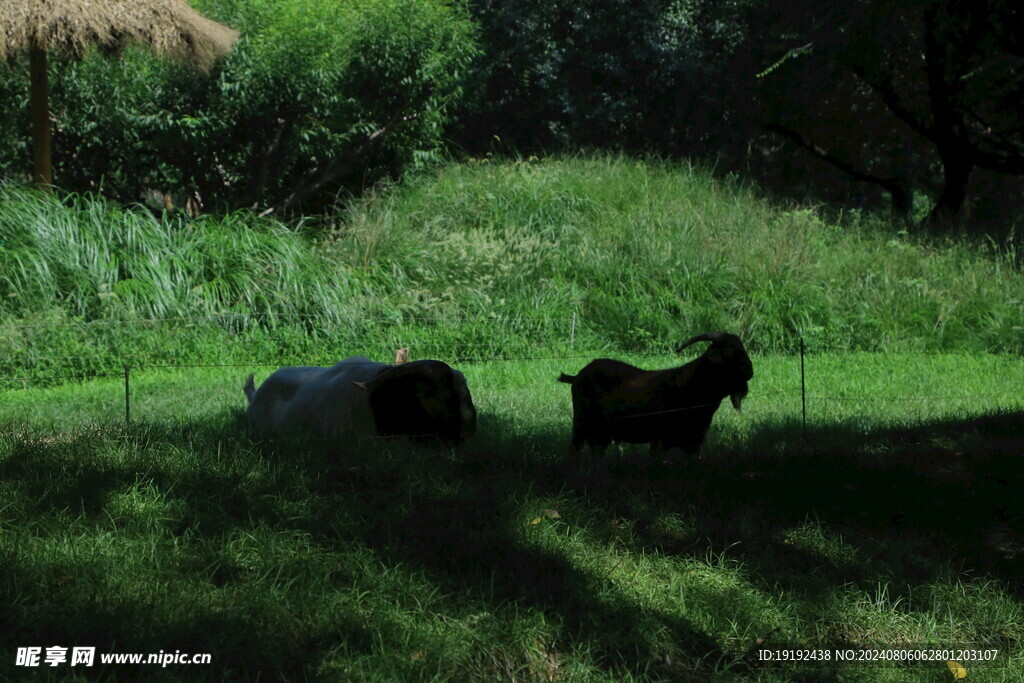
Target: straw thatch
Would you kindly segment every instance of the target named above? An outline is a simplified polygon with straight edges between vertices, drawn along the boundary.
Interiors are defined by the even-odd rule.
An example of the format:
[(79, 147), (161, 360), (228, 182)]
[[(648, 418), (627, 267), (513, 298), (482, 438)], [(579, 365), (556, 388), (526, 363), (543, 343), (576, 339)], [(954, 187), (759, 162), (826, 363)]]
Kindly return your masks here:
[(218, 57), (231, 51), (239, 32), (201, 16), (183, 0), (0, 0), (0, 59), (9, 59), (35, 48), (76, 57), (82, 56), (90, 45), (96, 45), (106, 52), (117, 52), (130, 44), (140, 44), (160, 55), (184, 61), (206, 71)]

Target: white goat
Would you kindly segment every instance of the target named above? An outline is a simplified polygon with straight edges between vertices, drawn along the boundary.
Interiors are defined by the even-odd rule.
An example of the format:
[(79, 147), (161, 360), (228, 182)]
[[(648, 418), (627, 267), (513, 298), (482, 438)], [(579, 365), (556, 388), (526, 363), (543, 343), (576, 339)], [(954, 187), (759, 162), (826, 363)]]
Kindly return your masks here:
[(254, 375), (250, 375), (243, 389), (249, 401), (248, 416), (251, 425), (260, 432), (270, 434), (292, 429), (305, 430), (325, 437), (342, 438), (388, 436), (407, 436), (416, 440), (439, 439), (447, 443), (458, 443), (475, 433), (476, 414), (464, 375), (438, 360), (424, 360), (392, 365), (374, 362), (363, 356), (352, 356), (330, 367), (286, 367), (274, 372), (257, 390), (254, 385)]

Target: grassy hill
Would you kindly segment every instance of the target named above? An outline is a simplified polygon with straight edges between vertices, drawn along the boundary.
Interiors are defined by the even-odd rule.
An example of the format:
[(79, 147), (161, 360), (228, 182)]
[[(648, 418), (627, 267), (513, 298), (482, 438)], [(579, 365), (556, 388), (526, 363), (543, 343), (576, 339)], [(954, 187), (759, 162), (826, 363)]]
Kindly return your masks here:
[(326, 231), (243, 214), (192, 221), (174, 215), (160, 221), (146, 210), (122, 210), (82, 196), (48, 201), (11, 187), (0, 190), (0, 340), (9, 351), (0, 361), (0, 376), (46, 376), (120, 371), (125, 363), (282, 362), (359, 352), (387, 355), (398, 346), (410, 345), (418, 357), (468, 358), (521, 357), (563, 352), (571, 338), (574, 349), (656, 353), (693, 334), (713, 329), (734, 330), (754, 352), (794, 351), (801, 333), (815, 350), (1020, 351), (1024, 344), (1024, 280), (1013, 250), (952, 240), (931, 240), (897, 231), (889, 224), (852, 214), (840, 225), (826, 222), (811, 209), (774, 206), (748, 189), (714, 179), (701, 170), (621, 156), (455, 164), (353, 202)]

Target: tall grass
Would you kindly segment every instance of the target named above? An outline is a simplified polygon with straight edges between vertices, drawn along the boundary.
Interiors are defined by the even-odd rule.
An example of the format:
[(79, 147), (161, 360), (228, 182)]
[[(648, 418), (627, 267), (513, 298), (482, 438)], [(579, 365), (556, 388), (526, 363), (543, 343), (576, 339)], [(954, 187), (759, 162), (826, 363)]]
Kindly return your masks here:
[(792, 351), (800, 334), (817, 350), (1011, 351), (1024, 348), (1024, 282), (1015, 253), (988, 245), (908, 234), (870, 217), (852, 217), (841, 225), (826, 222), (811, 208), (774, 206), (752, 190), (685, 165), (607, 156), (455, 163), (351, 202), (331, 229), (314, 231), (245, 213), (191, 220), (117, 208), (82, 195), (50, 201), (13, 187), (0, 188), (0, 340), (10, 352), (0, 363), (0, 376), (116, 371), (125, 363), (284, 362), (361, 352), (383, 357), (397, 346), (411, 345), (415, 357), (476, 358), (565, 354), (571, 334), (575, 352), (660, 352), (682, 337), (711, 329), (735, 330), (758, 352)]
[(9, 187), (3, 189), (3, 210), (0, 214), (1, 270), (0, 308), (11, 317), (26, 317), (58, 309), (71, 318), (87, 321), (192, 317), (228, 312), (257, 316), (273, 312), (337, 314), (346, 301), (367, 293), (344, 277), (338, 277), (299, 231), (271, 221), (256, 221), (241, 213), (189, 222), (176, 216), (161, 221), (145, 210), (120, 210), (97, 198), (71, 195), (60, 201), (41, 198), (23, 190)]
[(798, 331), (822, 349), (1021, 350), (1024, 331), (1018, 324), (1024, 309), (1024, 284), (1014, 253), (980, 244), (910, 235), (872, 217), (855, 216), (841, 225), (826, 223), (810, 208), (775, 206), (745, 187), (713, 180), (707, 172), (674, 164), (604, 156), (450, 166), (386, 196), (363, 200), (337, 247), (347, 255), (393, 262), (410, 286), (453, 287), (453, 280), (436, 277), (438, 273), (470, 274), (459, 285), (474, 292), (471, 302), (508, 309), (510, 304), (550, 311), (580, 310), (586, 326), (612, 347), (637, 351), (654, 349), (691, 331), (718, 328), (737, 330), (758, 350), (792, 350)]

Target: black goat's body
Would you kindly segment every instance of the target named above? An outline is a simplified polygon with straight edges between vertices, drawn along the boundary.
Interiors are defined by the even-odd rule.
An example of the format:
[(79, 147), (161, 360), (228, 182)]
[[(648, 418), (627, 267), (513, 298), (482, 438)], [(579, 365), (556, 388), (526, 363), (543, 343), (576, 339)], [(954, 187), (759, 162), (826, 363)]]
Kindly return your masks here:
[(663, 370), (644, 370), (618, 360), (600, 359), (592, 361), (575, 376), (563, 374), (558, 380), (572, 385), (573, 415), (572, 450), (579, 452), (588, 444), (593, 452), (600, 452), (613, 442), (650, 443), (652, 452), (666, 452), (676, 448), (691, 454), (699, 452), (715, 413), (726, 396), (731, 396), (737, 409), (747, 390), (747, 382), (753, 375), (751, 364), (737, 336), (723, 335), (724, 339), (702, 356), (680, 367)]

